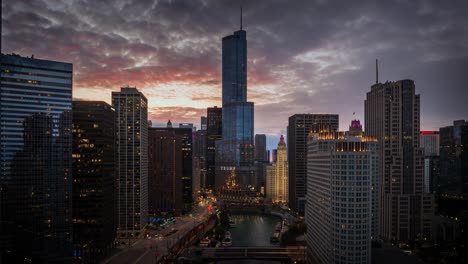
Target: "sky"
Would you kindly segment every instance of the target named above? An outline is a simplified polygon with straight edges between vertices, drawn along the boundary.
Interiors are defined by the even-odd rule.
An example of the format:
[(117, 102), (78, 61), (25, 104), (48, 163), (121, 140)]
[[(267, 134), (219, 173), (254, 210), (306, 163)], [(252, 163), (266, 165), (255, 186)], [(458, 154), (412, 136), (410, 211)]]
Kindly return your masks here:
[(2, 0), (2, 52), (74, 63), (73, 95), (74, 99), (111, 101), (111, 92), (128, 85), (136, 86), (149, 100), (149, 117), (155, 126), (163, 126), (169, 118), (173, 123), (190, 122), (199, 126), (201, 116), (206, 115), (206, 107), (221, 106), (221, 39), (240, 28), (239, 6), (243, 6), (243, 29), (247, 30), (248, 52), (248, 100), (255, 102), (255, 133), (267, 134), (268, 148), (275, 148), (281, 133), (285, 134), (289, 115), (300, 113), (324, 113), (339, 114), (341, 130), (347, 130), (351, 120), (357, 118), (364, 124), (364, 99), (375, 79), (375, 59), (379, 58), (379, 82), (409, 79), (414, 79), (417, 93), (421, 95), (421, 130), (436, 130), (458, 119), (468, 119), (468, 18), (468, 1), (458, 0), (445, 1), (407, 0), (379, 1), (296, 1), (264, 0), (250, 1), (216, 0), (159, 1), (135, 0)]

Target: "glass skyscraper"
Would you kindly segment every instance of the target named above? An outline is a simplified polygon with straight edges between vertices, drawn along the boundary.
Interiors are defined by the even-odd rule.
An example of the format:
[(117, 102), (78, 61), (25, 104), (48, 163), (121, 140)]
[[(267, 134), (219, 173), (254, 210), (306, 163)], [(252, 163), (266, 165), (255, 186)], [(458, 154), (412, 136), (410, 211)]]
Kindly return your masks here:
[(239, 187), (244, 187), (253, 183), (254, 179), (254, 151), (253, 140), (254, 106), (253, 102), (247, 102), (247, 48), (246, 31), (240, 29), (232, 35), (227, 36), (222, 39), (222, 104), (223, 109), (222, 114), (223, 125), (222, 129), (223, 139), (217, 142), (216, 147), (217, 154), (216, 161), (216, 177), (215, 184), (217, 188), (224, 186), (226, 177), (235, 175), (236, 183)]
[(0, 220), (1, 226), (0, 235), (2, 246), (2, 260), (6, 263), (17, 263), (27, 261), (34, 263), (66, 263), (71, 261), (72, 253), (72, 221), (71, 217), (72, 187), (72, 136), (71, 132), (72, 122), (72, 80), (73, 64), (22, 57), (14, 55), (1, 55), (0, 116), (0, 187), (1, 209)]

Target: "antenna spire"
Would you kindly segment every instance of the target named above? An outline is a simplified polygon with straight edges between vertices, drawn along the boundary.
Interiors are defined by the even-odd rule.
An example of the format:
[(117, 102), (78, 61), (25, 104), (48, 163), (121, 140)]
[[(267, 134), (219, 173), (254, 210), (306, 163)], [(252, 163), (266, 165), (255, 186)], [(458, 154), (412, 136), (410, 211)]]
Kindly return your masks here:
[(242, 30), (242, 6), (240, 6), (240, 30)]
[(376, 85), (378, 82), (378, 59), (376, 59)]

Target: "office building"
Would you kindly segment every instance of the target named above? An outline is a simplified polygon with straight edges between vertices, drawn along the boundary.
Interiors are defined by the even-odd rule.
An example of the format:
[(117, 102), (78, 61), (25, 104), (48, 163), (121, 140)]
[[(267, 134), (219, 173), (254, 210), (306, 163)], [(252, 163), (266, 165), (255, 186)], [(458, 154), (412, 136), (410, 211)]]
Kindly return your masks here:
[(180, 215), (184, 207), (183, 202), (182, 173), (182, 138), (176, 134), (174, 130), (163, 128), (150, 128), (148, 132), (148, 159), (149, 163), (148, 168), (148, 187), (149, 199), (148, 203), (149, 213), (152, 216), (157, 216), (163, 213), (171, 213), (175, 215)]
[(21, 263), (27, 261), (34, 263), (64, 263), (71, 262), (72, 252), (72, 117), (72, 90), (73, 64), (23, 57), (16, 55), (1, 55), (0, 110), (0, 200), (0, 245), (2, 249), (2, 262), (7, 263)]
[(114, 111), (109, 104), (101, 101), (73, 101), (73, 126), (72, 130), (73, 140), (72, 166), (73, 178), (73, 236), (74, 256), (81, 258), (84, 262), (97, 263), (113, 248), (116, 235), (116, 227), (115, 222), (116, 218), (115, 201), (116, 189), (114, 156), (115, 152), (115, 123)]
[(365, 104), (365, 135), (377, 138), (380, 144), (380, 202), (380, 235), (383, 239), (405, 242), (412, 242), (418, 237), (428, 237), (431, 233), (431, 219), (433, 215), (433, 196), (424, 192), (424, 152), (419, 143), (420, 135), (420, 96), (416, 94), (414, 80), (401, 80), (396, 82), (377, 83), (371, 86), (371, 91), (367, 93)]
[(124, 87), (118, 92), (112, 92), (112, 105), (115, 110), (116, 142), (116, 167), (117, 171), (116, 175), (117, 183), (117, 235), (121, 238), (135, 238), (139, 235), (141, 230), (146, 226), (148, 218), (148, 127), (147, 123), (148, 117), (148, 109), (147, 100), (145, 96), (135, 88), (128, 87)]
[(226, 183), (227, 179), (233, 176), (239, 188), (244, 189), (254, 183), (254, 176), (255, 172), (254, 163), (254, 103), (247, 101), (247, 48), (246, 31), (241, 29), (222, 39), (222, 105), (223, 109), (222, 114), (223, 123), (222, 130), (222, 139), (216, 143), (216, 175), (215, 184), (216, 188), (224, 188)]
[(377, 185), (378, 171), (378, 144), (375, 139), (363, 137), (345, 136), (344, 132), (311, 133), (308, 139), (307, 166), (307, 200), (305, 216), (307, 227), (306, 239), (307, 245), (307, 255), (309, 263), (371, 263), (371, 242), (373, 223), (377, 216), (372, 204), (373, 189)]
[(202, 116), (201, 119), (201, 124), (200, 129), (203, 130), (207, 130), (207, 118), (206, 116)]
[(199, 192), (206, 187), (206, 162), (207, 140), (207, 130), (199, 130), (194, 133), (193, 144), (193, 189), (194, 197), (196, 197)]
[(262, 134), (256, 134), (255, 137), (255, 181), (253, 182), (253, 186), (258, 190), (262, 189), (261, 188), (261, 187), (265, 187), (266, 179), (266, 172), (265, 165), (269, 164), (266, 147), (266, 135)]
[(439, 131), (420, 131), (420, 147), (423, 148), (424, 152), (424, 156), (427, 157), (439, 156), (439, 140)]
[(214, 189), (215, 185), (215, 173), (216, 169), (215, 165), (216, 149), (216, 141), (217, 141), (222, 139), (222, 108), (214, 107), (207, 108), (207, 138), (206, 163), (207, 172), (206, 177), (206, 188), (210, 189)]
[(283, 135), (281, 135), (277, 150), (278, 152), (277, 161), (272, 164), (267, 166), (266, 192), (266, 197), (271, 199), (273, 203), (279, 203), (284, 204), (288, 202), (288, 171), (287, 150)]
[[(339, 120), (338, 115), (332, 114), (296, 114), (289, 117), (287, 132), (287, 139), (289, 166), (289, 207), (293, 210), (303, 213), (306, 200), (307, 172), (307, 161), (306, 157), (307, 153), (307, 137), (310, 131), (329, 131), (336, 132), (338, 129)], [(275, 162), (275, 154), (273, 154), (273, 162)]]

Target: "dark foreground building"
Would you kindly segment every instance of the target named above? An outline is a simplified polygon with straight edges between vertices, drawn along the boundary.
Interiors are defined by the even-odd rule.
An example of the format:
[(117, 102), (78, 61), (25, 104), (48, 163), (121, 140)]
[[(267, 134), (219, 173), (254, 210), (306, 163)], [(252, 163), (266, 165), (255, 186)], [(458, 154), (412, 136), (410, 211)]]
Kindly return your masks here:
[(34, 263), (70, 263), (72, 256), (72, 135), (72, 64), (21, 57), (17, 55), (1, 55), (0, 112), (0, 185), (0, 197), (1, 201), (0, 212), (0, 238), (2, 258), (2, 263), (21, 263), (27, 261)]
[(215, 107), (207, 107), (207, 129), (206, 133), (207, 135), (207, 140), (206, 147), (207, 145), (206, 156), (206, 167), (207, 171), (206, 180), (206, 189), (214, 189), (215, 183), (215, 169), (216, 145), (216, 141), (222, 139), (222, 108)]
[(176, 135), (174, 130), (166, 128), (150, 128), (148, 136), (148, 154), (149, 168), (148, 181), (149, 185), (148, 189), (149, 195), (149, 215), (156, 216), (163, 212), (169, 212), (177, 215), (181, 213), (183, 209), (182, 172), (182, 144), (181, 137)]
[(73, 234), (74, 256), (87, 262), (96, 263), (113, 247), (116, 234), (116, 213), (115, 209), (116, 185), (114, 156), (115, 152), (115, 142), (114, 111), (109, 104), (101, 101), (73, 101), (73, 156)]

